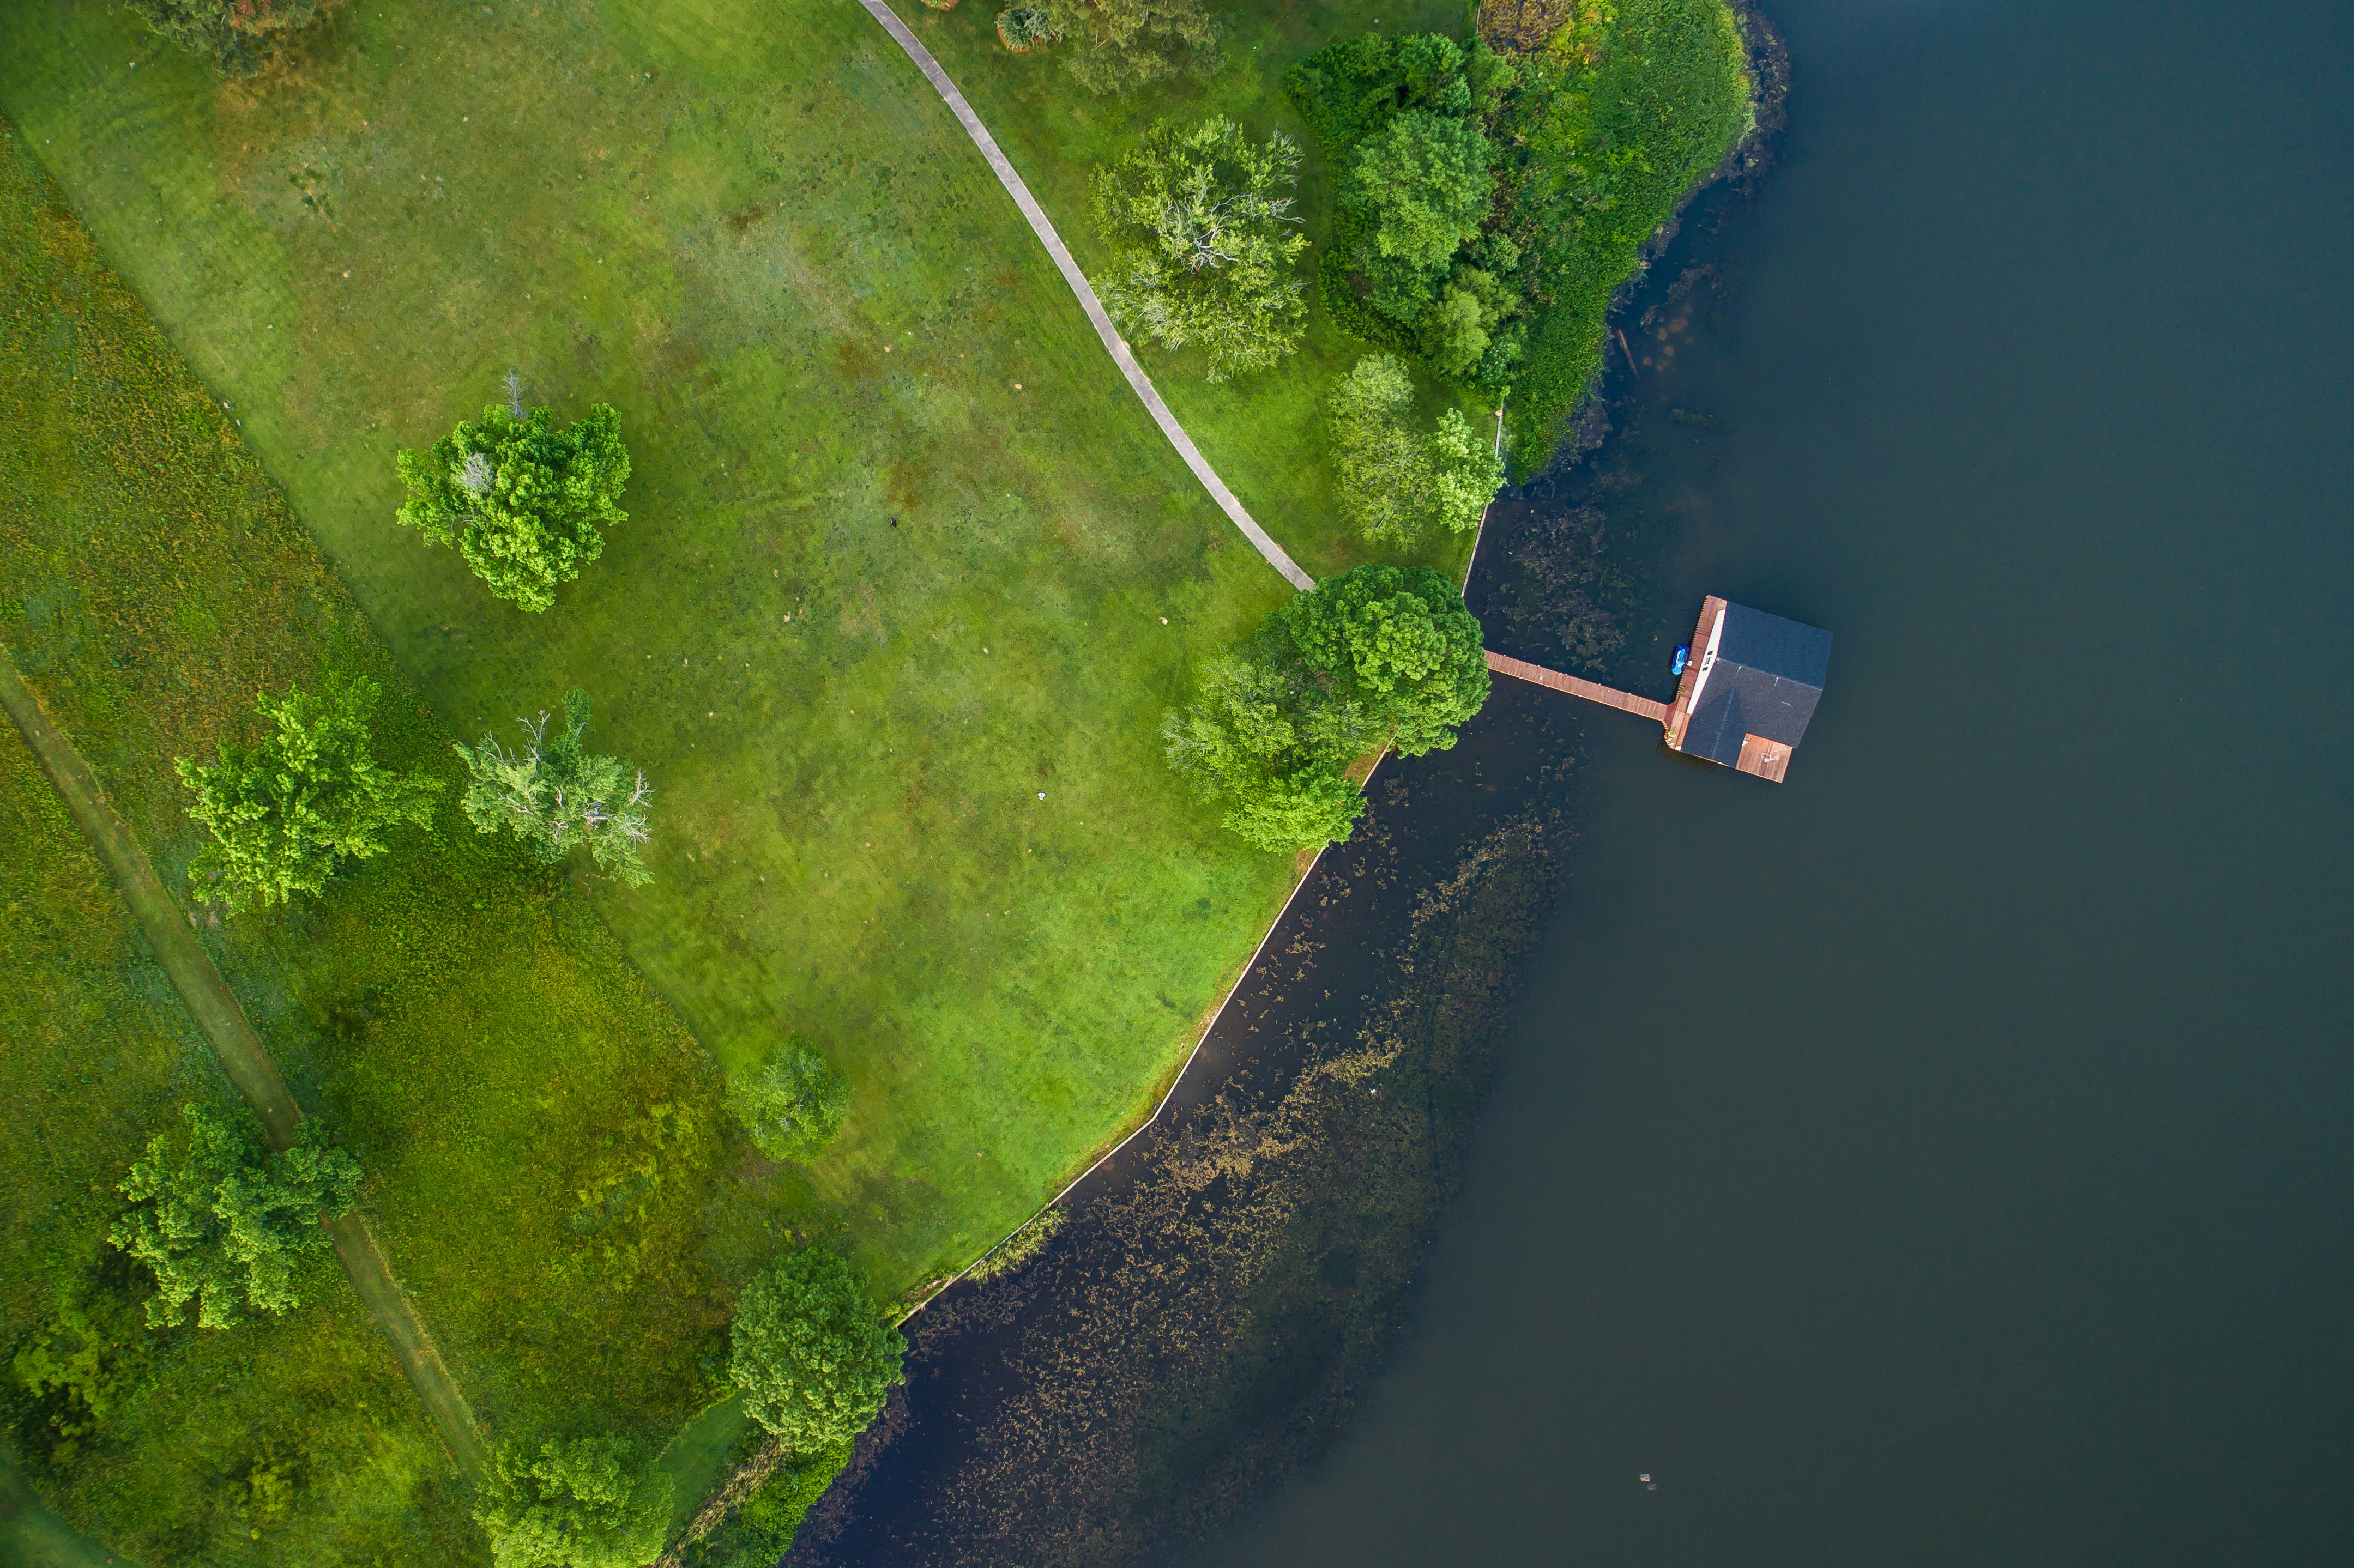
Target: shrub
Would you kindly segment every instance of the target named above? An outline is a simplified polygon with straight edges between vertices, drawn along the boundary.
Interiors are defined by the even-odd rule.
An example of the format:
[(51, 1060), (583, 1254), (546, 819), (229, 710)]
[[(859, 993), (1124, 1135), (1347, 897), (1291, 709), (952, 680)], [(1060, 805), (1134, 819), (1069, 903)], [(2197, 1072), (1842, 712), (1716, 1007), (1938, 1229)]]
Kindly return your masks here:
[(996, 24), (1001, 41), (1009, 51), (1018, 54), (1027, 53), (1033, 48), (1055, 41), (1058, 36), (1047, 13), (1038, 5), (1023, 5), (1010, 7), (999, 14)]
[(279, 34), (307, 26), (325, 7), (325, 0), (127, 0), (130, 8), (146, 20), (153, 28), (228, 76), (247, 76), (260, 69), (271, 52)]
[(1067, 68), (1081, 85), (1099, 95), (1124, 91), (1180, 73), (1206, 75), (1218, 65), (1219, 25), (1199, 0), (1034, 0), (1048, 24), (1046, 36), (1068, 41), (1071, 50)]
[(615, 1436), (588, 1436), (567, 1442), (543, 1441), (535, 1456), (509, 1444), (494, 1451), (475, 1516), (490, 1542), (497, 1568), (641, 1568), (659, 1556), (664, 1543), (673, 1487), (666, 1474), (635, 1464), (629, 1446)]
[(190, 863), (196, 895), (236, 912), (288, 902), (296, 892), (318, 895), (344, 860), (370, 858), (385, 852), (385, 831), (401, 823), (428, 826), (440, 782), (424, 772), (399, 774), (374, 763), (368, 722), (379, 693), (372, 682), (332, 680), (323, 694), (313, 697), (294, 687), (284, 699), (258, 698), (255, 713), (273, 727), (259, 746), (242, 747), (223, 744), (214, 764), (175, 759), (180, 779), (196, 796), (187, 813), (209, 834)]
[(1148, 132), (1141, 146), (1095, 177), (1097, 223), (1115, 255), (1101, 293), (1105, 308), (1125, 334), (1176, 348), (1197, 344), (1208, 353), (1210, 379), (1265, 368), (1295, 349), (1306, 324), (1305, 285), (1294, 264), (1308, 244), (1287, 191), (1295, 184), (1300, 150), (1278, 131), (1256, 146), (1235, 122), (1214, 115), (1189, 132), (1163, 124)]
[(849, 1085), (816, 1051), (799, 1040), (786, 1039), (765, 1063), (742, 1074), (730, 1075), (727, 1086), (728, 1104), (762, 1155), (771, 1160), (806, 1161), (814, 1159), (839, 1133), (849, 1102)]
[(185, 1146), (159, 1132), (119, 1189), (134, 1205), (111, 1227), (110, 1242), (153, 1270), (159, 1291), (146, 1305), (150, 1327), (179, 1326), (189, 1299), (197, 1299), (197, 1326), (219, 1330), (239, 1322), (239, 1302), (278, 1315), (299, 1304), (292, 1272), (298, 1255), (328, 1250), (333, 1242), (319, 1222), (323, 1213), (337, 1218), (349, 1212), (364, 1176), (351, 1155), (326, 1144), (323, 1124), (305, 1120), (292, 1149), (265, 1152), (251, 1117), (190, 1102), (182, 1107), (188, 1131)]
[(813, 1455), (855, 1438), (880, 1408), (891, 1386), (900, 1381), (906, 1340), (879, 1319), (862, 1276), (849, 1262), (830, 1253), (811, 1248), (794, 1254), (751, 1283), (738, 1301), (731, 1337), (730, 1378), (743, 1392), (747, 1413), (794, 1455)]
[(396, 520), (420, 532), (430, 544), (453, 546), (495, 596), (538, 612), (553, 604), (553, 590), (602, 554), (602, 528), (627, 521), (617, 502), (631, 471), (617, 413), (610, 405), (595, 404), (586, 418), (561, 430), (553, 429), (546, 407), (522, 416), (519, 397), (513, 409), (490, 405), (479, 422), (461, 422), (424, 456), (404, 450), (396, 455), (396, 471), (409, 493)]
[(576, 689), (564, 695), (565, 726), (552, 741), (545, 735), (550, 716), (544, 709), (535, 719), (521, 721), (530, 743), (519, 751), (504, 750), (489, 734), (473, 747), (452, 743), (472, 776), (461, 805), (478, 832), (493, 833), (503, 827), (514, 832), (543, 863), (559, 863), (575, 846), (587, 844), (595, 865), (627, 886), (642, 886), (652, 879), (640, 858), (640, 847), (651, 837), (646, 802), (652, 792), (642, 770), (633, 770), (616, 757), (588, 754), (583, 742), (591, 710), (585, 692)]

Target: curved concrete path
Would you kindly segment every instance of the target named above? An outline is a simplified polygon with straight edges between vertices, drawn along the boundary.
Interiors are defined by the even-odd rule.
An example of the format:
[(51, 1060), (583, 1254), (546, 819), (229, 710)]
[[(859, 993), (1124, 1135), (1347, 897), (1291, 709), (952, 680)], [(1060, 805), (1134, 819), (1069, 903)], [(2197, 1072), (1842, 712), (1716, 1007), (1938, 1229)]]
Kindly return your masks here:
[[(9, 715), (109, 871), (163, 969), (241, 1095), (260, 1118), (274, 1148), (291, 1147), (303, 1115), (240, 1006), (126, 824), (109, 806), (85, 759), (43, 712), (4, 648), (0, 650), (0, 705)], [(355, 1213), (323, 1223), (347, 1273), (374, 1320), (386, 1336), (462, 1474), (478, 1480), (485, 1460), (482, 1439), (470, 1409), (365, 1223)]]
[(1310, 590), (1317, 585), (1261, 527), (1212, 469), (1169, 408), (1129, 350), (1047, 217), (966, 99), (928, 49), (882, 0), (860, 0), (864, 6), (895, 40), (938, 92), (1013, 198), (1068, 284), (1114, 360), (1159, 427), (1203, 485), (1265, 559), (1300, 590)]

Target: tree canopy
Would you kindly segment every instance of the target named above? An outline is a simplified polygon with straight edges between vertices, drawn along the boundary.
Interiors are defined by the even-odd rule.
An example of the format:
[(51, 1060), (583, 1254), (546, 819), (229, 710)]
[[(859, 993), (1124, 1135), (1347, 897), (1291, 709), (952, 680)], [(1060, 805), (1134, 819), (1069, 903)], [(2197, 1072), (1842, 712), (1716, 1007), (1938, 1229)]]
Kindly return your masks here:
[(176, 758), (178, 776), (196, 795), (187, 814), (207, 832), (189, 867), (196, 895), (237, 912), (287, 903), (296, 893), (319, 894), (345, 859), (367, 859), (386, 851), (385, 832), (401, 823), (428, 826), (441, 781), (422, 771), (403, 773), (377, 766), (368, 726), (379, 690), (366, 679), (334, 680), (316, 696), (294, 687), (284, 699), (259, 698), (254, 712), (271, 726), (265, 737), (252, 747), (223, 744), (213, 764)]
[(1405, 417), (1414, 396), (1405, 364), (1392, 355), (1366, 355), (1336, 387), (1329, 400), (1341, 514), (1371, 543), (1409, 545), (1437, 526), (1458, 533), (1475, 527), (1503, 478), (1503, 466), (1494, 449), (1454, 408), (1443, 411), (1434, 430), (1420, 436), (1409, 429)]
[(1224, 805), (1223, 824), (1257, 847), (1283, 852), (1346, 839), (1364, 803), (1348, 765), (1386, 744), (1409, 756), (1453, 746), (1455, 727), (1479, 711), (1490, 683), (1479, 628), (1448, 579), (1428, 569), (1365, 565), (1334, 577), (1269, 613), (1240, 651), (1206, 667), (1196, 702), (1166, 720), (1161, 733), (1168, 760), (1205, 799)]
[(849, 1084), (811, 1045), (790, 1037), (780, 1042), (761, 1065), (727, 1076), (728, 1103), (760, 1153), (770, 1160), (806, 1161), (816, 1157), (838, 1135), (849, 1105)]
[(1237, 122), (1214, 115), (1190, 130), (1164, 124), (1149, 131), (1140, 146), (1095, 176), (1095, 209), (1097, 225), (1115, 254), (1099, 292), (1107, 311), (1125, 334), (1177, 348), (1197, 344), (1207, 353), (1210, 380), (1265, 368), (1296, 349), (1306, 323), (1305, 283), (1295, 264), (1308, 245), (1288, 193), (1296, 182), (1300, 150), (1278, 130), (1262, 144), (1251, 143)]
[(1068, 69), (1083, 87), (1098, 95), (1121, 92), (1180, 73), (1205, 76), (1218, 65), (1220, 26), (1200, 0), (1035, 0), (1030, 8), (1043, 13), (1043, 26), (1033, 24), (1034, 39), (1058, 38), (1069, 45)]
[(545, 1440), (535, 1454), (517, 1445), (503, 1445), (493, 1452), (475, 1515), (490, 1542), (497, 1568), (642, 1568), (661, 1554), (666, 1535), (673, 1486), (666, 1473), (636, 1464), (631, 1447), (617, 1436), (587, 1436), (566, 1442)]
[(600, 557), (602, 529), (627, 521), (617, 502), (631, 471), (615, 408), (594, 404), (587, 417), (562, 429), (552, 429), (546, 407), (522, 415), (519, 398), (513, 409), (492, 404), (478, 421), (461, 423), (424, 455), (403, 450), (396, 457), (397, 473), (409, 493), (396, 520), (420, 532), (430, 544), (453, 546), (494, 595), (532, 612), (549, 609), (556, 586), (577, 578), (581, 567)]
[(156, 1133), (119, 1189), (133, 1204), (111, 1229), (110, 1242), (151, 1268), (159, 1288), (145, 1308), (150, 1328), (179, 1326), (190, 1299), (197, 1301), (197, 1326), (220, 1330), (240, 1321), (240, 1304), (278, 1315), (300, 1304), (293, 1279), (296, 1256), (333, 1246), (319, 1216), (341, 1217), (352, 1207), (364, 1173), (350, 1155), (327, 1144), (321, 1122), (302, 1122), (294, 1146), (283, 1151), (266, 1151), (251, 1118), (192, 1101), (183, 1107), (186, 1138)]
[(906, 1340), (879, 1318), (860, 1273), (847, 1260), (811, 1247), (794, 1254), (755, 1280), (739, 1298), (733, 1325), (729, 1376), (743, 1393), (746, 1411), (792, 1454), (809, 1455), (853, 1439), (873, 1419), (892, 1385), (901, 1381)]
[(586, 693), (576, 688), (563, 698), (564, 723), (552, 740), (548, 736), (549, 713), (520, 722), (530, 740), (520, 750), (504, 749), (488, 734), (474, 747), (452, 743), (472, 775), (461, 807), (479, 833), (508, 829), (544, 863), (558, 863), (576, 847), (586, 844), (597, 867), (629, 887), (642, 885), (652, 879), (641, 859), (641, 846), (651, 837), (646, 802), (652, 792), (643, 774), (613, 756), (590, 754), (584, 746), (591, 709)]
[(1373, 255), (1424, 274), (1444, 271), (1458, 249), (1477, 238), (1493, 196), (1492, 146), (1475, 120), (1415, 110), (1403, 112), (1359, 144), (1339, 199), (1369, 219), (1366, 244)]

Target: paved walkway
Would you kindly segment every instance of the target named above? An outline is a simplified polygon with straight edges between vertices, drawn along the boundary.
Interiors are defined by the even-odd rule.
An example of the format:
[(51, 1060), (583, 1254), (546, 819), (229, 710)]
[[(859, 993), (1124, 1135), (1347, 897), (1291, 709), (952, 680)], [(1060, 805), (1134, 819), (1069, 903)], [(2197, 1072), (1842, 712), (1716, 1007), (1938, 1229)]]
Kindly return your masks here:
[(1300, 590), (1310, 590), (1317, 585), (1261, 527), (1213, 470), (1168, 408), (1132, 355), (1044, 212), (963, 95), (926, 48), (882, 0), (860, 1), (917, 67), (946, 102), (1016, 204), (1070, 287), (1114, 360), (1159, 427), (1218, 504), (1265, 558)]
[[(129, 829), (104, 800), (103, 792), (84, 758), (48, 718), (5, 651), (0, 649), (0, 702), (106, 865), (158, 961), (239, 1092), (259, 1116), (274, 1148), (291, 1147), (303, 1115), (228, 987)], [(375, 1321), (387, 1337), (458, 1466), (469, 1479), (480, 1478), (484, 1460), (482, 1439), (461, 1392), (451, 1378), (366, 1224), (355, 1213), (325, 1224), (339, 1258)]]

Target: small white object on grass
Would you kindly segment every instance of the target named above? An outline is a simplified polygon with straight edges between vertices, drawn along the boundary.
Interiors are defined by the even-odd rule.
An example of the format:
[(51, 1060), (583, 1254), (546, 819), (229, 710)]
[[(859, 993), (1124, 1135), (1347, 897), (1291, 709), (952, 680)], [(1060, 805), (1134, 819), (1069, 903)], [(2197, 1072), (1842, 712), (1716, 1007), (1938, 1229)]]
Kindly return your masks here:
[(1044, 791), (1039, 791), (1037, 797), (1040, 800), (1044, 800), (1046, 797)]

